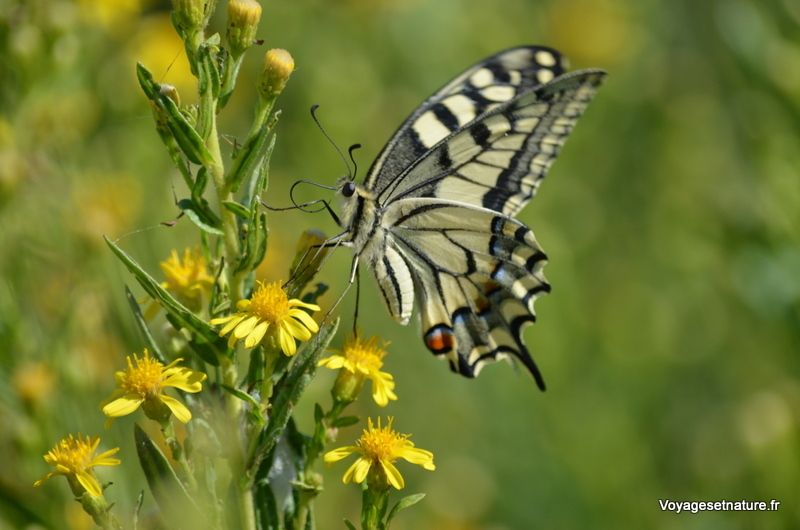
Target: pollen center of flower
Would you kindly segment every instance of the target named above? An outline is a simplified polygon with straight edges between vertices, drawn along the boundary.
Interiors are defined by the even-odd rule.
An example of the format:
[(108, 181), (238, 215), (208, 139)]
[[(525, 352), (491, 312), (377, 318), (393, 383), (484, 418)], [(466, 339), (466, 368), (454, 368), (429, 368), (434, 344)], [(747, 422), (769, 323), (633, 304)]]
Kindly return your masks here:
[(366, 341), (362, 341), (358, 338), (353, 341), (345, 345), (344, 352), (346, 358), (355, 365), (364, 369), (370, 372), (377, 371), (384, 365), (382, 359), (386, 353), (378, 344), (376, 338)]
[(362, 450), (365, 456), (375, 461), (394, 461), (397, 457), (397, 449), (405, 443), (406, 437), (392, 430), (390, 426), (364, 431), (357, 444)]
[(70, 438), (62, 440), (59, 443), (49, 455), (51, 463), (57, 466), (62, 466), (72, 473), (75, 473), (87, 468), (91, 464), (93, 449), (92, 445), (82, 440), (70, 437)]
[(274, 282), (267, 284), (261, 284), (252, 297), (248, 307), (248, 311), (263, 320), (274, 324), (286, 318), (289, 311), (289, 300), (285, 292), (281, 287), (280, 282)]
[(147, 355), (142, 358), (135, 358), (135, 365), (128, 359), (128, 369), (124, 375), (120, 385), (124, 390), (138, 394), (142, 396), (152, 396), (157, 395), (161, 392), (161, 387), (163, 367), (161, 363)]

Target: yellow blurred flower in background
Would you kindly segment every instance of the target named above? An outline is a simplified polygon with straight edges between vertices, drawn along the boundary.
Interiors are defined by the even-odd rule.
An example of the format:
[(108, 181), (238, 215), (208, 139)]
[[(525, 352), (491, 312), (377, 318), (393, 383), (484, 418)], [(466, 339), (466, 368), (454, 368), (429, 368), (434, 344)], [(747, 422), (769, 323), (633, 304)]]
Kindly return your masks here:
[(169, 257), (160, 263), (160, 267), (165, 276), (165, 280), (161, 285), (193, 310), (200, 307), (204, 295), (209, 294), (214, 283), (214, 277), (209, 274), (206, 259), (199, 248), (186, 248), (181, 259), (176, 250), (172, 250)]
[(107, 30), (118, 28), (118, 25), (133, 22), (142, 9), (143, 0), (77, 0), (80, 15), (88, 22), (102, 27)]
[(187, 367), (179, 367), (180, 358), (165, 366), (150, 355), (146, 347), (141, 358), (135, 355), (127, 357), (128, 370), (118, 371), (115, 375), (119, 388), (104, 404), (102, 408), (103, 413), (110, 418), (121, 417), (132, 413), (141, 406), (148, 417), (156, 421), (164, 422), (172, 412), (181, 423), (187, 423), (192, 416), (188, 408), (178, 400), (163, 393), (166, 388), (173, 387), (189, 393), (196, 393), (202, 390), (202, 383), (206, 378), (206, 374), (192, 370)]
[(18, 367), (14, 373), (12, 381), (13, 387), (20, 399), (28, 405), (35, 406), (45, 403), (47, 403), (55, 385), (56, 377), (54, 373), (47, 363), (38, 361), (36, 362), (28, 362)]
[(367, 477), (370, 470), (374, 468), (376, 473), (387, 481), (389, 485), (397, 489), (401, 489), (405, 486), (403, 476), (393, 464), (398, 458), (402, 458), (409, 462), (420, 466), (427, 470), (435, 470), (433, 459), (433, 454), (429, 451), (418, 448), (409, 440), (409, 435), (396, 432), (392, 429), (393, 418), (388, 418), (387, 426), (383, 427), (378, 417), (377, 428), (369, 417), (368, 425), (354, 446), (347, 446), (330, 451), (324, 455), (324, 462), (333, 463), (343, 459), (354, 453), (360, 453), (359, 457), (343, 475), (343, 484), (351, 482), (362, 483)]
[(101, 466), (115, 466), (121, 464), (120, 460), (111, 457), (118, 452), (120, 448), (114, 448), (97, 455), (95, 453), (100, 443), (100, 438), (87, 436), (83, 439), (79, 433), (77, 437), (71, 435), (59, 441), (54, 448), (44, 455), (44, 460), (55, 467), (55, 471), (49, 473), (43, 478), (33, 483), (36, 488), (52, 477), (59, 475), (66, 476), (74, 494), (78, 496), (85, 491), (96, 497), (102, 494), (101, 486), (91, 468)]

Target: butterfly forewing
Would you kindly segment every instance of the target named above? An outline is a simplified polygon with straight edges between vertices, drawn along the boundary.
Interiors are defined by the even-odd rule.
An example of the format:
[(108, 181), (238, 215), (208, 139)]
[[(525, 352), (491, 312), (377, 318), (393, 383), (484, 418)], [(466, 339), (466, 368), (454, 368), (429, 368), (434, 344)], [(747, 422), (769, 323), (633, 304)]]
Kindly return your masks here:
[(398, 175), (443, 138), (501, 104), (530, 88), (550, 81), (565, 71), (565, 60), (556, 50), (540, 46), (526, 46), (505, 50), (470, 67), (431, 96), (404, 121), (381, 152), (369, 172), (364, 185), (370, 189), (380, 192)]
[(585, 70), (565, 75), (552, 82), (525, 92), (441, 141), (394, 179), (378, 196), (378, 200), (385, 203), (405, 197), (421, 197), (430, 196), (445, 197), (498, 211), (512, 216), (519, 212), (532, 197), (580, 115), (586, 107), (604, 76), (603, 71)]

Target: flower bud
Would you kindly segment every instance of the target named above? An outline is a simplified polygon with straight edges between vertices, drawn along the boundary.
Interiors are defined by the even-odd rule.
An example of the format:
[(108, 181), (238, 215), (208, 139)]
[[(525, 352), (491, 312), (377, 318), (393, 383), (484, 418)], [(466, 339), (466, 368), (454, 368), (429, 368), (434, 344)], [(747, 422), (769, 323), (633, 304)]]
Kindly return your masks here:
[(331, 394), (336, 404), (346, 405), (355, 401), (359, 395), (366, 378), (365, 374), (358, 370), (354, 372), (346, 369), (341, 369), (338, 374), (331, 392)]
[(271, 49), (265, 53), (264, 67), (259, 87), (259, 91), (262, 97), (268, 99), (274, 99), (283, 91), (290, 76), (295, 68), (294, 60), (288, 51), (281, 49)]
[(262, 11), (261, 5), (255, 0), (229, 0), (228, 7), (228, 19), (227, 40), (230, 46), (232, 55), (237, 58), (256, 41), (256, 34)]
[(204, 0), (172, 0), (173, 8), (173, 15), (176, 26), (183, 30), (196, 30), (203, 27), (205, 14), (204, 11)]

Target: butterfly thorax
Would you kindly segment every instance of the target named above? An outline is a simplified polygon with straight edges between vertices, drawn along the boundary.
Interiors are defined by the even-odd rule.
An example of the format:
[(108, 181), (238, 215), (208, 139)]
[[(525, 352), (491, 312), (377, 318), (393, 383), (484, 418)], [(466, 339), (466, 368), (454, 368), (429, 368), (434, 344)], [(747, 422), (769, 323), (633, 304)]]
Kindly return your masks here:
[(348, 231), (350, 239), (356, 254), (360, 254), (371, 241), (379, 227), (380, 213), (375, 194), (361, 185), (356, 185), (356, 192), (350, 197), (346, 197), (341, 212), (341, 219), (342, 227)]

